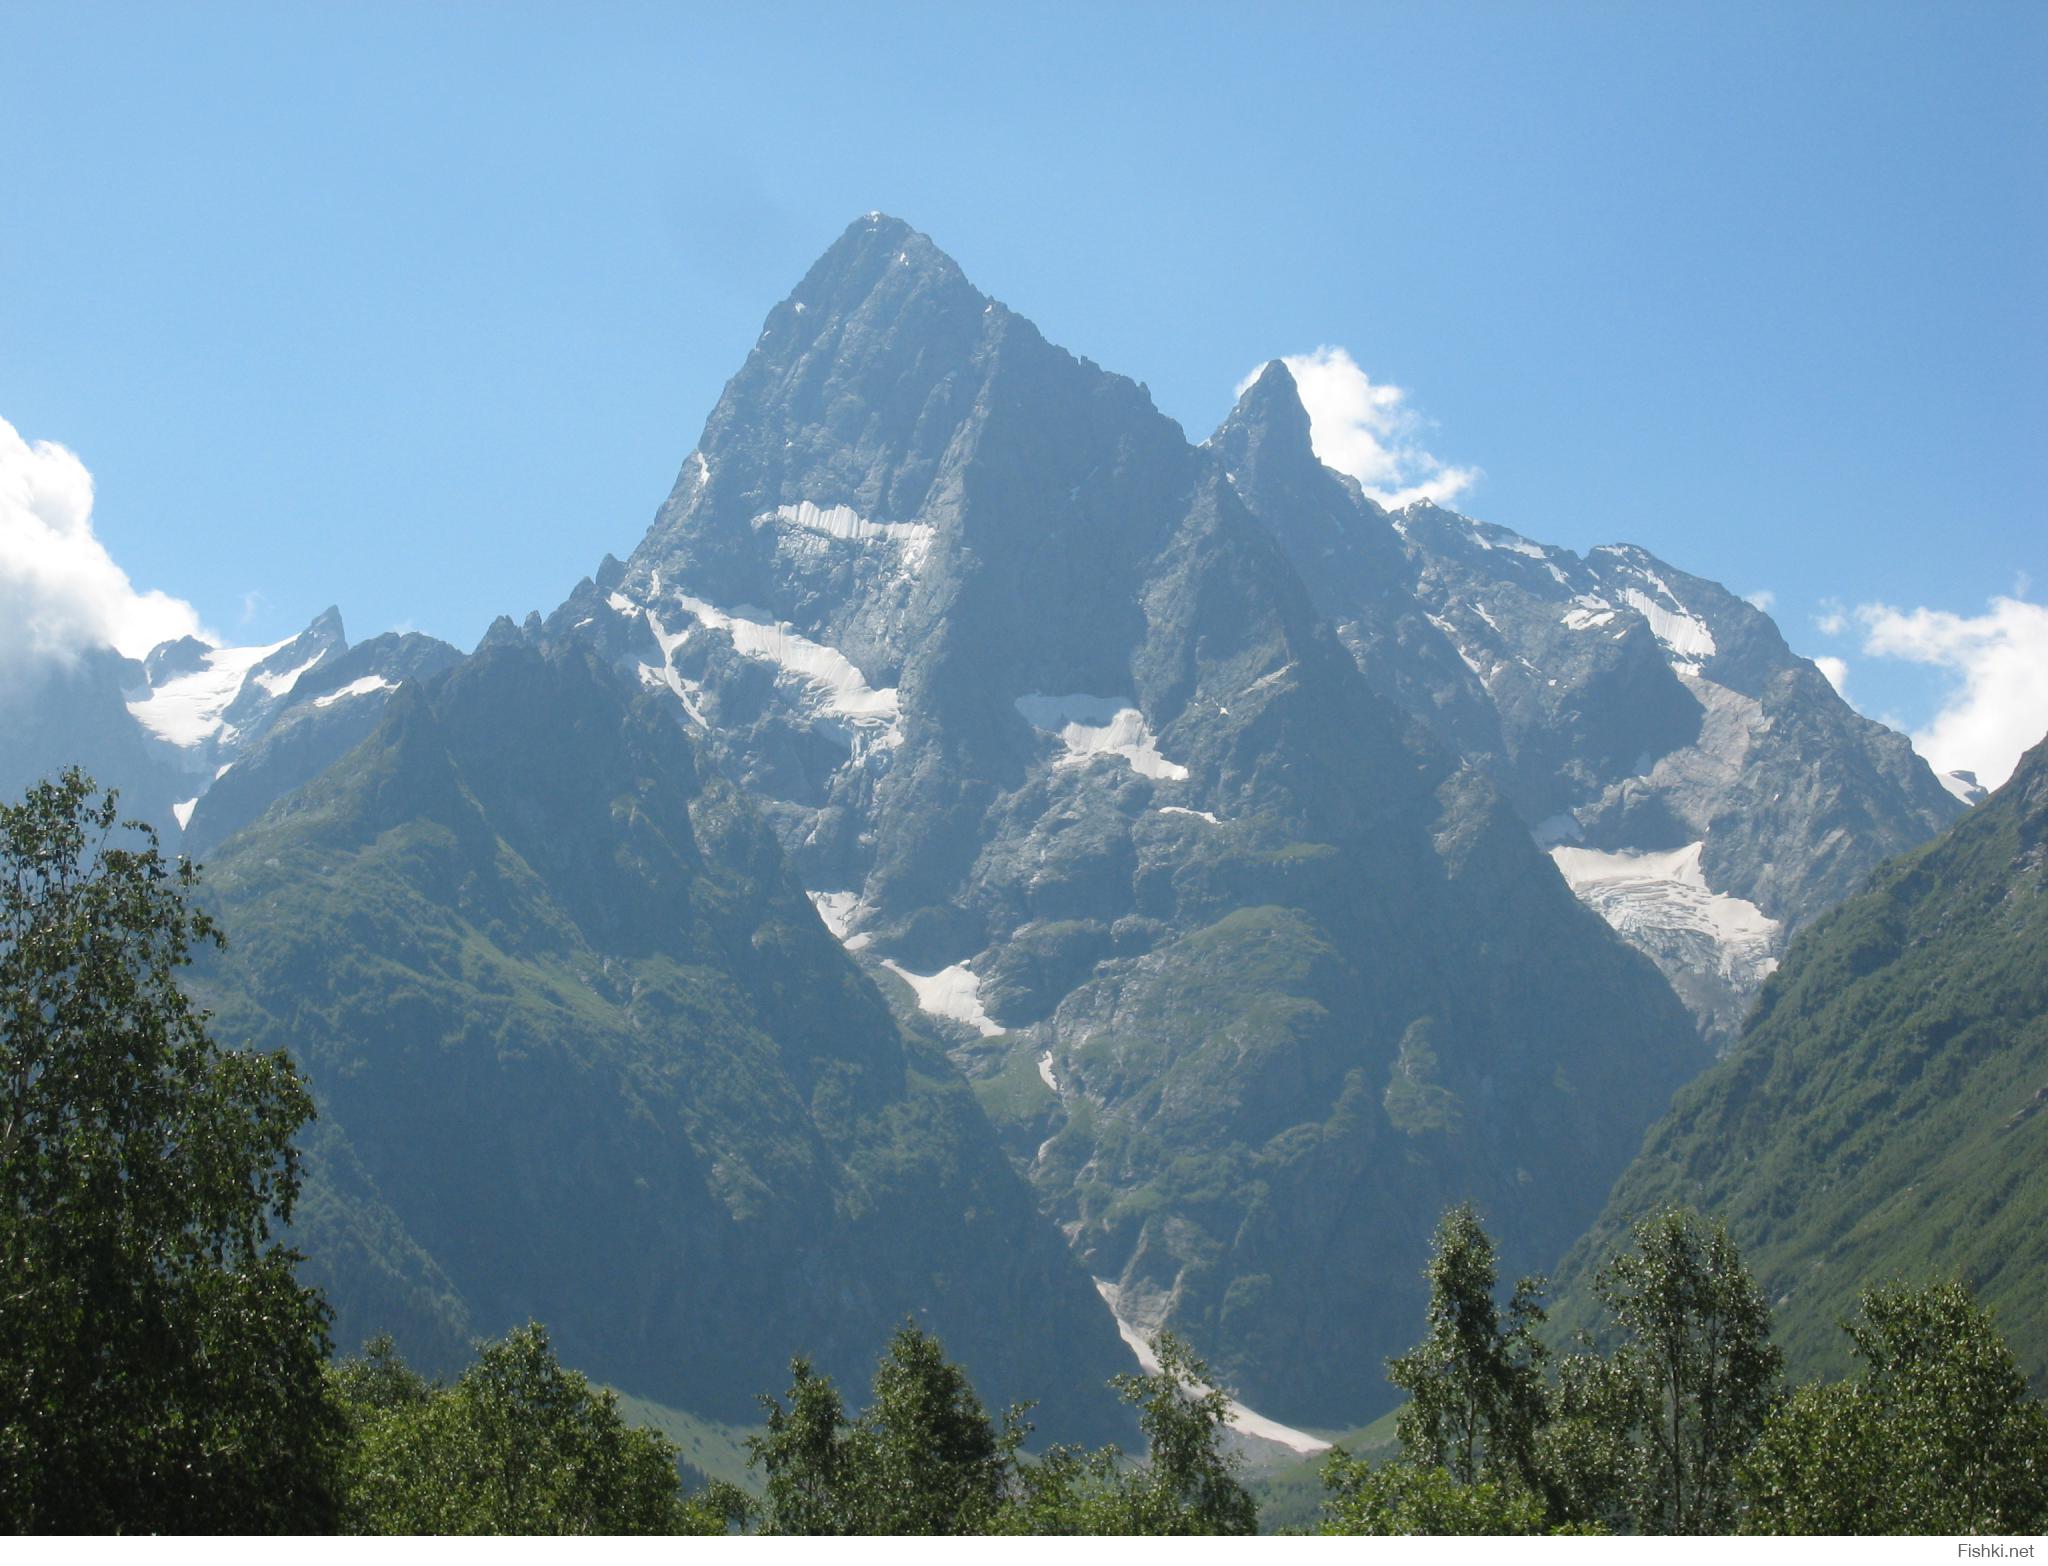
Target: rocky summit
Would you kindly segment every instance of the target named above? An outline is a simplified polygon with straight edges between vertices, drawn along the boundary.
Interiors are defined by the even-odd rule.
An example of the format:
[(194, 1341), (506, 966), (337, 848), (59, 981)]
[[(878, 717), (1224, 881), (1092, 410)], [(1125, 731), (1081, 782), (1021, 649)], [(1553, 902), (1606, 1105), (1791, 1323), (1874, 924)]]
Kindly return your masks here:
[(1211, 441), (1245, 503), (1272, 529), (1370, 683), (1496, 784), (1581, 898), (1659, 966), (1714, 1045), (1727, 1046), (1793, 931), (1850, 893), (1882, 859), (1923, 841), (1962, 814), (1968, 790), (1940, 782), (1903, 736), (1852, 711), (1811, 662), (1791, 652), (1768, 615), (1713, 582), (1692, 576), (1632, 545), (1603, 546), (1582, 557), (1421, 501), (1390, 512), (1314, 457), (1309, 424), (1287, 368), (1268, 365)]
[(583, 640), (672, 704), (727, 772), (760, 799), (825, 920), (910, 1017), (946, 1041), (1070, 1245), (1128, 1328), (1184, 1330), (1248, 1404), (1294, 1423), (1335, 1423), (1385, 1406), (1380, 1362), (1413, 1332), (1426, 1236), (1443, 1205), (1470, 1196), (1495, 1214), (1518, 1266), (1546, 1266), (1584, 1225), (1668, 1094), (1704, 1059), (1692, 1023), (1656, 970), (1575, 899), (1496, 782), (1369, 681), (1216, 448), (1192, 445), (1138, 385), (1055, 347), (905, 224), (876, 214), (855, 223), (768, 318), (646, 536), (625, 562), (607, 561), (536, 633), (543, 642)]

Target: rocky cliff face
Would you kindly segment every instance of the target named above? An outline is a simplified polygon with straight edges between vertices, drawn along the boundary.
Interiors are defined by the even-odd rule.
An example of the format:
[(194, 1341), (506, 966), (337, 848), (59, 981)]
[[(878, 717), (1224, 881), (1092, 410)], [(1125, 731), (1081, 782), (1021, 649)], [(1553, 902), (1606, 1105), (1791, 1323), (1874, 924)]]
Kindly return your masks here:
[(289, 1049), (309, 1074), (320, 1110), (299, 1242), (337, 1309), (341, 1343), (386, 1330), (431, 1364), (459, 1357), (469, 1338), (540, 1318), (582, 1369), (655, 1399), (744, 1423), (798, 1352), (857, 1384), (890, 1330), (909, 1315), (936, 1329), (993, 1401), (1035, 1398), (1046, 1438), (1101, 1438), (1122, 1430), (1106, 1381), (1124, 1362), (1111, 1319), (1012, 1169), (961, 1077), (932, 1046), (903, 1036), (882, 999), (820, 923), (771, 833), (670, 717), (583, 651), (540, 652), (499, 637), (449, 674), (401, 686), (364, 742), (216, 852), (208, 880), (231, 946), (202, 978), (222, 1036)]
[(729, 773), (758, 795), (817, 903), (853, 952), (951, 1041), (1075, 1252), (1140, 1327), (1182, 1327), (1249, 1402), (1295, 1422), (1348, 1420), (1385, 1403), (1379, 1362), (1412, 1332), (1427, 1234), (1443, 1204), (1473, 1196), (1514, 1240), (1511, 1265), (1546, 1266), (1593, 1207), (1670, 1090), (1700, 1062), (1690, 1023), (1654, 971), (1576, 902), (1495, 787), (1367, 682), (1216, 451), (1192, 447), (1139, 386), (1056, 349), (905, 225), (877, 215), (856, 223), (774, 312), (640, 547), (581, 586), (534, 636), (590, 642), (673, 705)]
[(1390, 514), (1313, 456), (1308, 420), (1284, 364), (1270, 365), (1211, 441), (1244, 502), (1271, 528), (1370, 682), (1496, 783), (1581, 897), (1657, 963), (1716, 1045), (1729, 1043), (1792, 930), (1849, 894), (1881, 859), (1927, 839), (1964, 809), (1899, 735), (1854, 713), (1810, 662), (1791, 653), (1768, 616), (1716, 584), (1687, 574), (1633, 546), (1606, 546), (1582, 557), (1422, 502)]

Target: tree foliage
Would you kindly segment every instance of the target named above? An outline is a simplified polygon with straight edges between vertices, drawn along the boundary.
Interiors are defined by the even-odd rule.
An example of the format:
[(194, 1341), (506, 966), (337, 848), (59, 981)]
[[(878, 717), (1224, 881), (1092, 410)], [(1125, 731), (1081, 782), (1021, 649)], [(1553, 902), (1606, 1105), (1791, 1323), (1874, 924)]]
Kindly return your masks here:
[(1769, 1308), (1723, 1225), (1674, 1208), (1635, 1225), (1632, 1249), (1613, 1257), (1596, 1277), (1595, 1290), (1625, 1338), (1615, 1355), (1605, 1408), (1609, 1421), (1634, 1420), (1633, 1523), (1643, 1532), (1690, 1534), (1727, 1532), (1735, 1518), (1735, 1466), (1761, 1430), (1779, 1384), (1783, 1356), (1771, 1342)]
[(193, 949), (221, 938), (192, 900), (197, 876), (189, 861), (165, 862), (147, 825), (118, 821), (115, 800), (74, 769), (0, 811), (0, 1518), (29, 1531), (313, 1531), (332, 1524), (335, 1421), (324, 1391), (325, 1307), (294, 1275), (299, 1256), (273, 1239), (273, 1224), (288, 1223), (301, 1180), (292, 1138), (314, 1113), (305, 1087), (285, 1056), (221, 1049), (177, 983)]
[(1484, 1479), (1513, 1488), (1536, 1486), (1535, 1442), (1548, 1410), (1543, 1368), (1546, 1352), (1534, 1330), (1543, 1322), (1542, 1279), (1520, 1279), (1503, 1318), (1496, 1301), (1496, 1250), (1469, 1203), (1450, 1210), (1439, 1223), (1425, 1275), (1430, 1287), (1425, 1338), (1413, 1350), (1388, 1362), (1388, 1378), (1409, 1396), (1397, 1423), (1403, 1449), (1429, 1468), (1441, 1468), (1463, 1485)]
[(1544, 1504), (1535, 1493), (1515, 1483), (1462, 1478), (1442, 1466), (1398, 1460), (1375, 1469), (1364, 1458), (1354, 1458), (1341, 1446), (1333, 1448), (1322, 1471), (1326, 1494), (1319, 1533), (1335, 1535), (1401, 1535), (1514, 1536), (1551, 1532)]
[(433, 1386), (403, 1364), (387, 1339), (370, 1344), (363, 1359), (344, 1362), (333, 1373), (334, 1390), (348, 1417), (351, 1435), (344, 1471), (344, 1523), (348, 1532), (373, 1534), (457, 1534), (608, 1535), (722, 1532), (746, 1504), (729, 1486), (686, 1502), (681, 1494), (675, 1446), (658, 1432), (626, 1426), (611, 1392), (592, 1388), (583, 1376), (560, 1366), (543, 1327), (530, 1324), (480, 1348), (475, 1361), (452, 1386)]
[(1800, 1534), (2033, 1533), (2048, 1527), (2048, 1410), (2028, 1397), (2026, 1383), (1991, 1318), (1962, 1284), (1953, 1282), (1922, 1289), (1888, 1286), (1864, 1294), (1858, 1319), (1846, 1324), (1862, 1374), (1842, 1382), (1804, 1386), (1771, 1418), (1743, 1467), (1747, 1532)]

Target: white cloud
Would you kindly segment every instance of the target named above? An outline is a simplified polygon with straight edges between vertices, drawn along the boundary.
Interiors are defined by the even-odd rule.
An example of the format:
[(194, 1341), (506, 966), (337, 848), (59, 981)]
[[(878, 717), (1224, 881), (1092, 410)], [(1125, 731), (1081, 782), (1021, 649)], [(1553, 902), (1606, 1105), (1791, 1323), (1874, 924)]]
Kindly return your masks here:
[(202, 632), (193, 606), (158, 591), (138, 592), (92, 532), (93, 483), (90, 472), (73, 452), (50, 441), (25, 441), (11, 424), (0, 418), (0, 677), (12, 677), (36, 662), (69, 661), (85, 648), (112, 644), (129, 656), (141, 656), (162, 640)]
[[(1443, 504), (1455, 499), (1479, 477), (1478, 468), (1446, 466), (1419, 443), (1426, 420), (1407, 403), (1407, 391), (1397, 386), (1375, 383), (1342, 347), (1320, 346), (1311, 354), (1285, 356), (1282, 361), (1293, 377), (1310, 420), (1312, 446), (1320, 461), (1357, 479), (1371, 499), (1394, 509), (1424, 499)], [(1264, 369), (1260, 365), (1239, 382), (1235, 394), (1241, 396)]]
[(1768, 613), (1776, 602), (1776, 594), (1768, 589), (1760, 589), (1746, 596), (1746, 601), (1761, 612)]
[(1838, 695), (1847, 700), (1848, 664), (1843, 658), (1829, 656), (1817, 656), (1812, 661), (1827, 679)]
[(2003, 596), (1992, 599), (1987, 613), (1968, 617), (1926, 607), (1904, 610), (1881, 604), (1863, 604), (1856, 613), (1864, 631), (1863, 651), (1871, 655), (1897, 658), (1946, 669), (1958, 678), (1954, 688), (1933, 721), (1912, 736), (1916, 747), (1938, 771), (1969, 770), (1987, 787), (1998, 787), (2010, 774), (2019, 756), (2048, 733), (2048, 606)]
[(1829, 598), (1822, 601), (1822, 613), (1814, 617), (1814, 625), (1824, 635), (1830, 637), (1840, 636), (1847, 629), (1848, 619), (1845, 608), (1838, 599)]

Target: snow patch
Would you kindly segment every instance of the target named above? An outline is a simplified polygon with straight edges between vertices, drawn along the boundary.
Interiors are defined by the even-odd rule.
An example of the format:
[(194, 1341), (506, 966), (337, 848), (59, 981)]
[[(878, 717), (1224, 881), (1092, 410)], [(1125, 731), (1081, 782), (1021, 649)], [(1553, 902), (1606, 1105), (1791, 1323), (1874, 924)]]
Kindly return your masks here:
[(1673, 608), (1661, 604), (1639, 589), (1629, 588), (1620, 593), (1622, 600), (1643, 615), (1660, 644), (1680, 659), (1690, 663), (1713, 656), (1717, 650), (1714, 637), (1704, 622), (1681, 607)]
[(1966, 805), (1974, 806), (1986, 797), (1988, 791), (1978, 781), (1974, 772), (1966, 770), (1936, 772), (1937, 781), (1953, 796)]
[(195, 797), (172, 805), (172, 813), (181, 831), (186, 830), (199, 798)]
[(1486, 672), (1467, 652), (1459, 641), (1455, 627), (1442, 617), (1425, 612), (1425, 618), (1442, 633), (1451, 644), (1459, 657), (1473, 674), (1484, 682), (1486, 678)]
[(1470, 536), (1483, 549), (1508, 551), (1541, 561), (1547, 561), (1548, 553), (1546, 549), (1504, 527), (1471, 519), (1472, 525)]
[(129, 712), (156, 737), (181, 748), (197, 747), (221, 732), (223, 711), (235, 700), (252, 668), (288, 644), (288, 640), (267, 646), (211, 649), (203, 656), (201, 667), (167, 680), (137, 700), (125, 703)]
[(931, 975), (918, 975), (903, 968), (892, 959), (884, 959), (882, 965), (912, 988), (921, 1011), (975, 1028), (983, 1037), (995, 1036), (1006, 1031), (991, 1019), (981, 1005), (978, 994), (979, 978), (964, 964), (953, 964)]
[[(1331, 1443), (1268, 1418), (1234, 1399), (1227, 1399), (1227, 1424), (1242, 1435), (1279, 1444), (1303, 1456), (1311, 1456), (1330, 1449)], [(1093, 1280), (1098, 1293), (1111, 1312), (1121, 1339), (1130, 1348), (1142, 1369), (1151, 1374), (1159, 1373), (1160, 1363), (1150, 1344), (1120, 1313), (1120, 1288), (1116, 1283), (1098, 1278)]]
[(319, 708), (325, 708), (345, 699), (381, 690), (397, 689), (397, 683), (376, 675), (369, 675), (357, 679), (327, 694), (314, 698), (313, 705)]
[(1047, 1050), (1039, 1055), (1036, 1062), (1038, 1073), (1045, 1085), (1055, 1094), (1059, 1094), (1061, 1090), (1057, 1074), (1053, 1068), (1051, 1051)]
[(921, 571), (928, 557), (936, 529), (929, 523), (874, 522), (859, 515), (852, 507), (844, 505), (821, 507), (807, 501), (794, 505), (784, 505), (754, 518), (752, 525), (757, 529), (774, 524), (840, 541), (884, 543), (898, 549), (903, 568), (914, 576)]
[(1015, 698), (1015, 708), (1032, 727), (1059, 736), (1066, 753), (1054, 762), (1058, 768), (1081, 766), (1103, 756), (1121, 757), (1136, 774), (1158, 780), (1183, 781), (1189, 777), (1188, 768), (1163, 757), (1140, 711), (1126, 700), (1078, 694), (1051, 696), (1035, 694)]
[(859, 892), (850, 890), (807, 891), (807, 895), (830, 933), (842, 942), (846, 940), (851, 919), (859, 899)]
[[(726, 632), (739, 655), (774, 664), (790, 680), (805, 687), (824, 712), (872, 735), (884, 749), (901, 745), (896, 688), (871, 688), (858, 667), (836, 650), (816, 642), (791, 629), (787, 624), (725, 611), (705, 601), (677, 593), (672, 599), (705, 629)], [(644, 615), (665, 659), (661, 674), (698, 724), (706, 722), (693, 699), (702, 689), (683, 679), (671, 665), (675, 649), (690, 638), (694, 628), (672, 633), (651, 608)], [(621, 595), (613, 594), (613, 608), (620, 608)]]
[(1204, 821), (1212, 825), (1221, 825), (1220, 819), (1214, 813), (1182, 806), (1169, 805), (1156, 807), (1156, 813), (1163, 814), (1188, 816)]
[(1566, 628), (1576, 630), (1596, 629), (1610, 624), (1616, 616), (1613, 606), (1607, 601), (1596, 596), (1581, 594), (1573, 598), (1561, 621)]
[(1559, 844), (1548, 852), (1574, 893), (1625, 937), (1652, 936), (1661, 932), (1687, 932), (1706, 936), (1719, 949), (1721, 976), (1735, 982), (1758, 982), (1776, 968), (1774, 950), (1781, 926), (1748, 900), (1709, 890), (1701, 868), (1703, 841), (1665, 852), (1605, 851)]
[(251, 677), (273, 697), (282, 697), (292, 689), (300, 677), (321, 662), (325, 656), (325, 648), (306, 662), (295, 669), (285, 673), (257, 672)]

